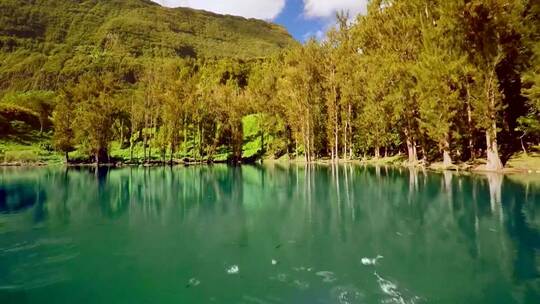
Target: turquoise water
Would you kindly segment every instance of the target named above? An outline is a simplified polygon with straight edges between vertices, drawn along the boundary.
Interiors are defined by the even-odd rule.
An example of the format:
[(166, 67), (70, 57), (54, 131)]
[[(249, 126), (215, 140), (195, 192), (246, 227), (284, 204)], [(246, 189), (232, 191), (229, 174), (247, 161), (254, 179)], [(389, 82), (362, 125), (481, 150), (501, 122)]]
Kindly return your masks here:
[(74, 169), (1, 169), (0, 174), (0, 303), (415, 303), (540, 303), (540, 177), (467, 176), (428, 173), (403, 169), (375, 168), (346, 165), (340, 167), (268, 165), (236, 167), (223, 166), (178, 168)]

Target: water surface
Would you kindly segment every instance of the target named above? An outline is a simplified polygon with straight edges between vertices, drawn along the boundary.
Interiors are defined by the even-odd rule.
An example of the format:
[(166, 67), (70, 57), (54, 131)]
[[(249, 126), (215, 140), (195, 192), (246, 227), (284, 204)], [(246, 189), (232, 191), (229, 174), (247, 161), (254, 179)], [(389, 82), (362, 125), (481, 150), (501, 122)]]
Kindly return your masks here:
[(475, 176), (429, 173), (403, 169), (375, 168), (346, 165), (340, 167), (269, 165), (233, 168), (225, 166), (177, 168), (75, 169), (1, 169), (0, 174), (0, 303), (398, 303), (540, 303), (540, 178), (504, 177), (499, 175)]

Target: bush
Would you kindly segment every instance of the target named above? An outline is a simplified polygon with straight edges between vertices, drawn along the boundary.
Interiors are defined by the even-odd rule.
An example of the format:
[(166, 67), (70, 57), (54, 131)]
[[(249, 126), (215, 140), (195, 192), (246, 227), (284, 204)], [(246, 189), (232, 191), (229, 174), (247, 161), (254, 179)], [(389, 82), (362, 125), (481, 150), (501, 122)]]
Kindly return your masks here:
[(37, 162), (39, 158), (38, 159), (38, 155), (33, 151), (26, 150), (22, 151), (6, 151), (4, 154), (4, 163), (21, 162), (26, 163), (33, 162)]
[(54, 152), (54, 149), (51, 143), (49, 142), (42, 142), (39, 144), (39, 148), (42, 150), (49, 152)]

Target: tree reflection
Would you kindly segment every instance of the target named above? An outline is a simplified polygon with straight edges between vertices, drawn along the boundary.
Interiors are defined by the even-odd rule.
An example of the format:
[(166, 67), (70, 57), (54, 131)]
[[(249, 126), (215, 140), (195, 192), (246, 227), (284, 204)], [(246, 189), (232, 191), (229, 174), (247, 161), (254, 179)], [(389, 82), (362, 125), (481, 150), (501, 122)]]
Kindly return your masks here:
[[(184, 242), (184, 238), (206, 240), (208, 250), (220, 250), (222, 245), (237, 247), (258, 246), (264, 248), (295, 241), (303, 242), (288, 253), (319, 256), (326, 261), (333, 261), (341, 257), (385, 255), (385, 266), (394, 271), (393, 277), (417, 286), (432, 285), (442, 279), (436, 274), (445, 273), (444, 281), (454, 280), (484, 286), (488, 283), (474, 273), (490, 268), (491, 273), (499, 271), (520, 286), (524, 298), (538, 293), (538, 253), (540, 249), (539, 220), (540, 187), (531, 182), (525, 183), (514, 178), (495, 174), (481, 175), (438, 174), (422, 172), (415, 168), (365, 167), (347, 164), (328, 166), (275, 163), (270, 165), (237, 167), (219, 166), (176, 168), (127, 168), (119, 169), (71, 168), (67, 170), (49, 169), (10, 172), (2, 175), (0, 188), (0, 224), (5, 223), (3, 230), (21, 229), (28, 221), (56, 226), (103, 222), (113, 225), (118, 222), (130, 227), (150, 227), (161, 226), (186, 232), (178, 242)], [(431, 282), (424, 282), (430, 278), (410, 277), (411, 269), (400, 264), (413, 266), (416, 273), (431, 274)], [(437, 263), (437, 258), (453, 256), (448, 263)]]

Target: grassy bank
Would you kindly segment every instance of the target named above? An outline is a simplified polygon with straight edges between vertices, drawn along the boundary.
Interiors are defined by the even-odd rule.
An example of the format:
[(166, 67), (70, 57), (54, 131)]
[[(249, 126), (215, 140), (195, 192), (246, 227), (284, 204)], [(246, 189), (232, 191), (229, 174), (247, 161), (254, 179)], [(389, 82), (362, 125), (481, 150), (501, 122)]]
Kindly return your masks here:
[[(25, 166), (58, 165), (64, 164), (64, 155), (53, 150), (51, 143), (51, 133), (40, 134), (34, 131), (24, 136), (10, 136), (0, 140), (0, 166)], [(263, 155), (261, 148), (261, 139), (253, 125), (255, 123), (248, 119), (245, 123), (245, 133), (243, 149), (243, 157), (250, 161), (262, 159), (266, 162), (280, 162), (305, 163), (304, 157), (292, 158), (287, 155), (277, 158), (267, 155)], [(532, 151), (526, 154), (522, 152), (517, 153), (510, 158), (505, 167), (504, 173), (540, 173), (540, 147), (533, 147)], [(409, 166), (405, 155), (395, 155), (395, 156), (376, 158), (364, 158), (347, 161), (342, 159), (339, 163), (351, 163), (369, 165), (378, 165)], [(474, 162), (458, 163), (449, 168), (445, 168), (441, 162), (435, 162), (428, 165), (419, 162), (418, 166), (434, 170), (481, 171), (486, 160), (478, 159)], [(208, 159), (198, 159), (194, 155), (195, 142), (186, 142), (180, 149), (173, 158), (175, 163), (185, 163), (206, 162)], [(110, 146), (111, 163), (131, 163), (131, 149), (115, 140)], [(92, 163), (92, 159), (79, 150), (69, 153), (70, 160), (76, 164)], [(133, 146), (133, 163), (142, 163), (144, 152), (143, 144), (139, 142)], [(213, 162), (226, 162), (230, 155), (229, 151), (219, 149), (213, 158)], [(147, 153), (151, 152), (149, 160), (154, 163), (159, 163), (163, 158), (158, 148), (147, 149)], [(321, 164), (331, 164), (331, 159), (320, 159), (315, 162)], [(165, 160), (169, 160), (171, 155), (167, 154)]]
[(0, 139), (0, 164), (5, 165), (42, 165), (63, 164), (63, 157), (53, 150), (49, 134), (40, 134), (37, 132), (32, 132), (25, 136), (11, 136)]

